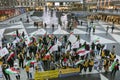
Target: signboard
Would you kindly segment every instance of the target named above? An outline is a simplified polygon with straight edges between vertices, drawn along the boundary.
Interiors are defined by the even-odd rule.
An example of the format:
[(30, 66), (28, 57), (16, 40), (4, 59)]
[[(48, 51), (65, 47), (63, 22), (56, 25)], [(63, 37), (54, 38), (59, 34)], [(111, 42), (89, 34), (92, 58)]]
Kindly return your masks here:
[(59, 76), (59, 71), (57, 70), (52, 70), (48, 71), (40, 72), (35, 72), (35, 80), (43, 80), (47, 79), (56, 78)]
[(65, 69), (60, 69), (60, 74), (66, 74), (71, 73), (80, 72), (80, 69), (78, 68), (69, 68)]

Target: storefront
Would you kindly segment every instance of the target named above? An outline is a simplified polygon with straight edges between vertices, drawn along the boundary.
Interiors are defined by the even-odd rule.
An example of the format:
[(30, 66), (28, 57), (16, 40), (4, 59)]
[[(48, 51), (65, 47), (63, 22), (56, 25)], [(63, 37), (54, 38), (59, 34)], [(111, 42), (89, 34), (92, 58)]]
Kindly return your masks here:
[(14, 16), (15, 10), (16, 9), (10, 9), (8, 10), (0, 10), (0, 21), (6, 20), (7, 19), (13, 16)]

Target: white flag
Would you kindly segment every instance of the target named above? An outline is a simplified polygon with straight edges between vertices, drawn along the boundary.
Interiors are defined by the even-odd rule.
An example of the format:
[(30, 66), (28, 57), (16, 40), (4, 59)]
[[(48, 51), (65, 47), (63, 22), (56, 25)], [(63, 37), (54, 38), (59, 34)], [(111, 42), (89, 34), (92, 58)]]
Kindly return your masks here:
[(58, 45), (53, 45), (49, 51), (50, 51), (51, 54), (53, 51), (58, 51)]
[(78, 48), (79, 48), (79, 41), (75, 42), (72, 46), (71, 49)]
[(70, 45), (68, 45), (65, 50), (65, 53), (70, 50)]
[(3, 57), (7, 54), (9, 53), (7, 48), (5, 46), (4, 48), (0, 50), (0, 56)]
[(77, 40), (77, 37), (75, 35), (71, 34), (68, 39), (73, 45)]
[(62, 46), (62, 44), (58, 39), (56, 44), (59, 46)]

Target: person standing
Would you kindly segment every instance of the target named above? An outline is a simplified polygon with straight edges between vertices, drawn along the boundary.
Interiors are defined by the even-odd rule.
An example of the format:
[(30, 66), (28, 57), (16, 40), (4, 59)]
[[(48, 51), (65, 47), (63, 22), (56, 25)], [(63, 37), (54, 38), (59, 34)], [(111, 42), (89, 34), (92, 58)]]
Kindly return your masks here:
[(19, 62), (19, 66), (22, 68), (23, 68), (24, 58), (23, 53), (21, 51), (18, 55)]
[(117, 58), (115, 62), (112, 63), (114, 64), (111, 69), (112, 70), (111, 75), (111, 77), (115, 77), (116, 72), (119, 70), (119, 60)]
[(86, 59), (83, 65), (84, 67), (84, 71), (86, 72), (88, 67), (88, 63), (89, 63), (88, 59)]
[(2, 71), (4, 75), (6, 80), (11, 80), (10, 77), (11, 76), (7, 73), (6, 72), (5, 70), (9, 68), (8, 64), (3, 64), (2, 67)]
[(19, 72), (14, 75), (16, 75), (16, 79), (19, 80), (20, 80), (20, 70), (18, 64), (19, 63), (14, 63), (14, 69)]
[(25, 68), (27, 75), (27, 79), (30, 79), (29, 70), (30, 72), (30, 66), (26, 65)]
[(106, 74), (109, 70), (110, 62), (109, 58), (105, 58), (104, 61), (104, 68)]
[(115, 53), (114, 54), (116, 53), (115, 46), (114, 44), (111, 51), (111, 53)]
[(82, 27), (82, 23), (83, 23), (81, 20), (81, 25)]
[(54, 31), (54, 24), (52, 24), (52, 31)]
[(94, 24), (93, 29), (93, 34), (95, 34), (95, 32), (96, 26)]
[(44, 23), (44, 27), (46, 30), (47, 25), (48, 24)]
[(34, 72), (33, 65), (34, 64), (30, 64), (29, 73), (29, 78), (32, 79), (33, 79), (32, 73)]
[(112, 34), (115, 27), (114, 26), (114, 21), (111, 28), (112, 29), (111, 33), (112, 31)]
[(90, 72), (91, 72), (94, 65), (94, 60), (92, 59), (90, 59), (88, 63), (89, 71)]
[(106, 36), (108, 34), (109, 26), (107, 26), (106, 29)]
[(97, 51), (96, 52), (97, 55), (99, 55), (101, 48), (101, 44), (99, 42), (96, 46)]
[(109, 58), (110, 56), (110, 62), (113, 63), (116, 57), (117, 56), (113, 53), (110, 53)]

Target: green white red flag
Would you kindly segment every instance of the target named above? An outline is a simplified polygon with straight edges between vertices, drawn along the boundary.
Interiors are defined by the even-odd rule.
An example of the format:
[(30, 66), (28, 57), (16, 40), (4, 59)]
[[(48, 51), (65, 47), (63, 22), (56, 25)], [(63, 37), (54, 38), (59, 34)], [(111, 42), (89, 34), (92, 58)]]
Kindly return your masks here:
[(86, 60), (80, 60), (76, 62), (75, 65), (77, 65), (82, 63)]
[(14, 74), (19, 73), (19, 71), (14, 69), (15, 68), (9, 68), (4, 71), (8, 74)]
[(91, 51), (87, 51), (86, 52), (85, 47), (84, 45), (83, 47), (79, 48), (76, 53), (80, 56), (83, 56), (90, 52)]
[(99, 40), (101, 39), (97, 38), (96, 39), (95, 38), (93, 42), (96, 43), (101, 41)]
[(14, 58), (15, 53), (14, 55), (14, 52), (11, 52), (8, 57), (7, 60), (8, 62), (13, 56)]
[(26, 62), (26, 66), (30, 66), (30, 64), (33, 64), (37, 62), (34, 60), (30, 60)]

